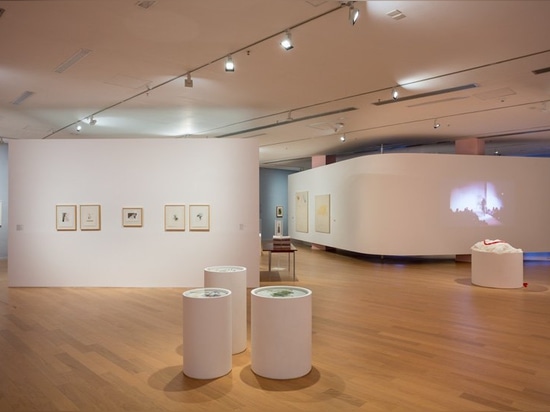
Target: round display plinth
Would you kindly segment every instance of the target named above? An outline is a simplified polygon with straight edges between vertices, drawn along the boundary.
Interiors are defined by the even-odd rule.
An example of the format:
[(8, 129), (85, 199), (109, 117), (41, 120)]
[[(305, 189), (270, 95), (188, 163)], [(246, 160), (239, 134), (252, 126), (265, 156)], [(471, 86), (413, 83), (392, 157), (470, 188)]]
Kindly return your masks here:
[(225, 375), (231, 371), (232, 365), (231, 337), (232, 333), (231, 326), (231, 291), (223, 288), (202, 288), (187, 291), (183, 293), (183, 372), (186, 376), (197, 379), (213, 379)]
[(473, 250), (471, 266), (472, 270), (471, 279), (472, 283), (479, 286), (495, 288), (523, 288), (523, 253), (494, 253), (478, 251)]
[(247, 271), (246, 267), (236, 266), (212, 266), (204, 269), (204, 281), (205, 287), (211, 287), (224, 288), (230, 290), (232, 294), (232, 353), (234, 354), (242, 352), (247, 348), (247, 297), (246, 293), (247, 277)]
[(251, 368), (253, 372), (260, 376), (273, 379), (290, 379), (302, 377), (310, 372), (312, 366), (311, 362), (312, 322), (312, 292), (305, 288), (290, 286), (269, 286), (254, 289), (251, 293)]

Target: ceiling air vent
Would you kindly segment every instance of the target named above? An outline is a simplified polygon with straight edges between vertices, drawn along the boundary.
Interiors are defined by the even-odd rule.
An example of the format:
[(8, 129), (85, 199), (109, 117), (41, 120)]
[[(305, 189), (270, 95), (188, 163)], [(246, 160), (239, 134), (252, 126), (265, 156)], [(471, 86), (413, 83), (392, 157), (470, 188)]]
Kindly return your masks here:
[(395, 20), (399, 20), (405, 18), (406, 16), (400, 10), (396, 9), (393, 10), (385, 14)]
[(14, 105), (19, 105), (23, 103), (23, 102), (34, 94), (34, 92), (30, 91), (24, 91), (21, 95), (11, 102)]
[(156, 0), (141, 0), (136, 3), (136, 4), (139, 8), (140, 7), (144, 9), (147, 9), (154, 5), (156, 2)]

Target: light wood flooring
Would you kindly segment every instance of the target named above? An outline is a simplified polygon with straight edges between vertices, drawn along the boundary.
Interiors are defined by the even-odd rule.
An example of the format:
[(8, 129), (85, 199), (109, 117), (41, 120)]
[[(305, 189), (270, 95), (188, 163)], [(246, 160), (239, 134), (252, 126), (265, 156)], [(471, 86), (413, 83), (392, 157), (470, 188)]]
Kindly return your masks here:
[[(550, 411), (550, 262), (525, 262), (524, 277), (529, 286), (521, 289), (492, 289), (473, 286), (470, 281), (470, 264), (446, 260), (402, 260), (353, 257), (315, 250), (299, 245), (296, 258), (297, 284), (313, 291), (313, 369), (304, 377), (284, 382), (257, 377), (250, 369), (250, 345), (245, 352), (233, 356), (233, 368), (230, 374), (217, 379), (204, 381), (187, 378), (182, 373), (182, 288), (7, 288), (6, 261), (0, 261), (0, 411), (408, 411)], [(274, 259), (274, 265), (281, 273), (262, 274), (262, 284), (291, 284), (284, 257)], [(267, 270), (267, 254), (262, 259), (262, 271)]]

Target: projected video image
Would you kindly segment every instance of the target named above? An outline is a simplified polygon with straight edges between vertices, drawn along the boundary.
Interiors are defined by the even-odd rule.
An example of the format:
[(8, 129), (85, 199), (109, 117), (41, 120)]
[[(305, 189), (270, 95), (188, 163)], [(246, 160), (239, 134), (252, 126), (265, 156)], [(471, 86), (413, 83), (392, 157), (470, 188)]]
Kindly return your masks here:
[(450, 196), (450, 208), (453, 215), (453, 222), (456, 224), (465, 225), (480, 224), (494, 226), (501, 225), (506, 222), (505, 207), (505, 194), (503, 190), (499, 190), (494, 183), (488, 182), (472, 182), (460, 187), (453, 189)]

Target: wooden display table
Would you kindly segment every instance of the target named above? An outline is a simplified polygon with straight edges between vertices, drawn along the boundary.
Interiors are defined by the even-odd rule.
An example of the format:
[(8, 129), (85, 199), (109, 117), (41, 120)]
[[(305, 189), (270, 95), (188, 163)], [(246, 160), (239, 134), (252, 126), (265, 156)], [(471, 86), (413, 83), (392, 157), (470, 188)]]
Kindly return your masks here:
[[(288, 255), (288, 261), (289, 273), (290, 271), (294, 282), (296, 280), (295, 271), (295, 253), (298, 249), (293, 245), (291, 243), (288, 247), (274, 246), (273, 242), (262, 242), (262, 250), (269, 253), (268, 262), (268, 269), (271, 273), (271, 269), (272, 255), (274, 253), (284, 253)], [(292, 255), (292, 271), (290, 264), (290, 258)]]

